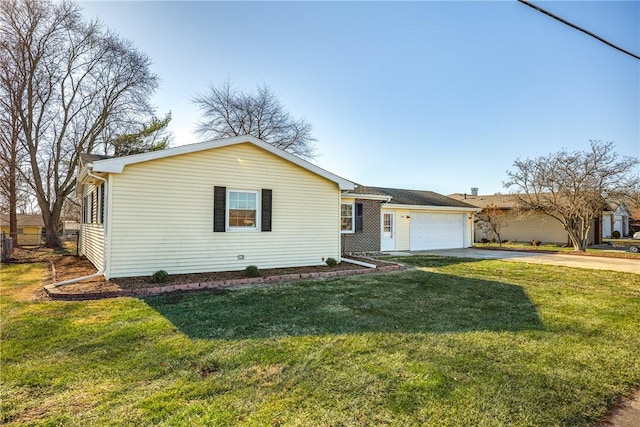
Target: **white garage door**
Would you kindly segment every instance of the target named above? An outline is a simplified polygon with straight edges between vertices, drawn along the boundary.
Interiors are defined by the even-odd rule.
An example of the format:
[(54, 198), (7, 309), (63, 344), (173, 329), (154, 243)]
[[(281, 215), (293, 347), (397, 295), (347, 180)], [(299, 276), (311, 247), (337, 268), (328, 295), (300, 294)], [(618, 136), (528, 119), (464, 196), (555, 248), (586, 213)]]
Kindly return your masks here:
[(455, 248), (463, 248), (465, 239), (464, 231), (466, 219), (465, 214), (437, 213), (425, 213), (411, 212), (410, 239), (410, 250), (446, 249)]

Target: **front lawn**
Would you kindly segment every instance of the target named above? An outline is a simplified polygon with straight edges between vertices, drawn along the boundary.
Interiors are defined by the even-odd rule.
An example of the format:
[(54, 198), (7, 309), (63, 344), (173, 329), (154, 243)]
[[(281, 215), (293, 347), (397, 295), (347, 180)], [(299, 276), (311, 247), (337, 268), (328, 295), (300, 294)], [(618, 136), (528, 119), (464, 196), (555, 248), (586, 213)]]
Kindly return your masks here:
[(37, 264), (1, 266), (1, 405), (3, 423), (76, 426), (93, 425), (331, 425), (535, 426), (546, 425), (594, 426), (619, 397), (630, 393), (640, 382), (640, 275), (484, 260), (467, 260), (425, 256), (400, 259), (415, 264), (418, 270), (229, 291), (223, 294), (198, 293), (139, 299), (127, 298), (82, 302), (31, 301), (46, 271)]

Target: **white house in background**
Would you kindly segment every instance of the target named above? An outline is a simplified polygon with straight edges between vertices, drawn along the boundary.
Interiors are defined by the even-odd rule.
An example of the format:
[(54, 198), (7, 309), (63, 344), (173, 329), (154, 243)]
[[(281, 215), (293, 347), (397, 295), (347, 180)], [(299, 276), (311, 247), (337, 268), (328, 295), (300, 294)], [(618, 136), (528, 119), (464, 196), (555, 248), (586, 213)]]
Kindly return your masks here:
[(322, 265), (329, 256), (339, 260), (341, 254), (340, 215), (341, 191), (354, 189), (353, 183), (253, 137), (241, 136), (182, 146), (154, 152), (115, 158), (87, 155), (83, 156), (79, 165), (77, 194), (81, 195), (83, 211), (81, 231), (80, 250), (107, 278), (150, 275), (159, 270), (164, 270), (171, 274), (241, 270), (252, 264), (262, 268), (271, 268)]
[(619, 231), (621, 237), (629, 236), (629, 228), (631, 213), (624, 201), (619, 203), (610, 203), (608, 210), (603, 211), (602, 218), (602, 238), (611, 238), (614, 231)]

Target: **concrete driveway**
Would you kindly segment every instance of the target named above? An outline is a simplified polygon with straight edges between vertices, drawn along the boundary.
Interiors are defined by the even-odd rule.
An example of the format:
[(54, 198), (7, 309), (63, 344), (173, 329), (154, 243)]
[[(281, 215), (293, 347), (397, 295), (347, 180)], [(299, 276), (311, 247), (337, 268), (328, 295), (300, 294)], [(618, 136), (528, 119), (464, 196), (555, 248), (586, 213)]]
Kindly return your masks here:
[(640, 274), (640, 260), (626, 259), (560, 254), (490, 250), (466, 248), (464, 249), (432, 250), (424, 251), (418, 251), (407, 253), (396, 252), (394, 255), (402, 255), (429, 254), (445, 256), (479, 259), (493, 259), (509, 261), (563, 266), (614, 271), (635, 273)]

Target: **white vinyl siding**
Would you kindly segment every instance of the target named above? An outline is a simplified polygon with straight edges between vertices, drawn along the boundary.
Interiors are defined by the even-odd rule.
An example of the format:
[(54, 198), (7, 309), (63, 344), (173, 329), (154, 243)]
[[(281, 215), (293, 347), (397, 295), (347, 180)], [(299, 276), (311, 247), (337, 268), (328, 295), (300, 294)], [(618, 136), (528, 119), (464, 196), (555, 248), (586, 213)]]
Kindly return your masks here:
[[(102, 223), (95, 223), (95, 216), (97, 213), (97, 209), (91, 207), (95, 202), (97, 187), (92, 185), (83, 185), (83, 200), (87, 197), (88, 201), (83, 208), (87, 212), (83, 212), (83, 216), (88, 222), (81, 224), (80, 235), (80, 253), (85, 256), (98, 269), (103, 269), (104, 253), (104, 228)], [(93, 211), (93, 218), (90, 216)]]
[[(340, 217), (338, 184), (248, 143), (218, 148), (128, 165), (121, 174), (112, 174), (110, 178), (110, 259), (107, 277), (119, 277), (149, 275), (161, 269), (173, 274), (214, 271), (242, 270), (249, 265), (255, 265), (262, 269), (270, 268), (321, 265), (327, 257), (340, 258), (340, 242), (338, 228)], [(213, 232), (213, 186), (223, 186), (230, 190), (272, 190), (272, 232), (258, 231), (249, 233)]]
[(395, 250), (410, 250), (410, 217), (411, 213), (409, 210), (399, 209), (392, 210), (386, 209), (382, 209), (382, 213), (395, 213), (395, 222), (396, 220), (395, 229)]

